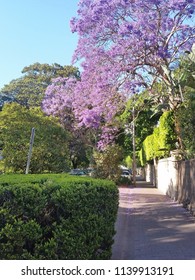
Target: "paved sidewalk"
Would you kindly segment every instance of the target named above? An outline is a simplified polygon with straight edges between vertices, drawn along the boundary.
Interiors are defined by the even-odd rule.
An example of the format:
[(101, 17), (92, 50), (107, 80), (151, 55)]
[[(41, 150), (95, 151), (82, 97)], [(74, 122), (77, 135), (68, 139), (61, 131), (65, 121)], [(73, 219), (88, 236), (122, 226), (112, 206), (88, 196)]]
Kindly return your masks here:
[(112, 260), (188, 260), (192, 259), (195, 260), (195, 218), (190, 215), (186, 210), (166, 196), (162, 194), (159, 190), (143, 183), (144, 182), (138, 182), (137, 188), (119, 188), (120, 194), (120, 200), (116, 229), (115, 241), (112, 248)]

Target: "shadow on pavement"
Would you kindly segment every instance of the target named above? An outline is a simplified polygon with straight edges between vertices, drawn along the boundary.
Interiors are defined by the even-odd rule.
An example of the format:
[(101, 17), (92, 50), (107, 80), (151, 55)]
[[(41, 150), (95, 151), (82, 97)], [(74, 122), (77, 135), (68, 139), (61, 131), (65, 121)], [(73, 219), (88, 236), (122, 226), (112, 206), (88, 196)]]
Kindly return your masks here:
[(115, 241), (112, 249), (112, 259), (119, 260), (186, 260), (195, 259), (195, 219), (188, 212), (175, 202), (174, 202), (168, 197), (159, 192), (160, 191), (149, 184), (141, 183), (134, 188), (128, 187), (119, 188), (120, 196), (120, 200), (116, 225), (116, 230)]

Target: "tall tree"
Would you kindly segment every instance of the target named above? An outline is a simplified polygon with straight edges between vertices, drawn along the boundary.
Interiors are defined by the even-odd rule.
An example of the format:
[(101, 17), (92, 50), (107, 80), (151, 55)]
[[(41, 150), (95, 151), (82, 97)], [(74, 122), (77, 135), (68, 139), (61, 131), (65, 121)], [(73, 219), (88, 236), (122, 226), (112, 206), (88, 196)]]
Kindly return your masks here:
[(69, 137), (67, 132), (60, 126), (57, 119), (53, 117), (49, 117), (44, 115), (40, 108), (32, 108), (28, 109), (16, 103), (12, 103), (4, 105), (3, 109), (0, 113), (0, 131), (1, 147), (3, 152), (4, 170), (8, 171), (24, 173), (26, 168), (27, 159), (31, 130), (34, 126), (35, 130), (35, 139), (33, 147), (33, 152), (31, 160), (30, 169), (30, 173), (57, 172), (62, 172), (68, 170), (70, 167), (70, 156), (68, 146)]
[(62, 66), (56, 63), (52, 64), (53, 65), (36, 63), (29, 66), (25, 67), (22, 71), (23, 76), (10, 82), (9, 84), (4, 86), (0, 92), (0, 105), (2, 105), (5, 101), (9, 101), (7, 102), (13, 101), (18, 103), (24, 106), (31, 107), (40, 106), (46, 89), (49, 84), (51, 84), (52, 79), (58, 77), (75, 77), (79, 79), (80, 75), (78, 69), (72, 66)]
[[(71, 20), (72, 32), (77, 32), (79, 36), (78, 46), (75, 52), (74, 60), (82, 59), (83, 71), (81, 77), (81, 83), (77, 89), (78, 93), (82, 89), (83, 96), (86, 96), (87, 102), (78, 101), (81, 110), (77, 113), (82, 123), (85, 124), (85, 120), (94, 122), (94, 113), (101, 109), (103, 91), (107, 98), (109, 106), (108, 114), (114, 115), (115, 107), (116, 94), (131, 95), (145, 88), (151, 89), (156, 82), (162, 81), (166, 89), (169, 106), (173, 110), (177, 108), (183, 99), (179, 86), (179, 82), (173, 74), (178, 65), (178, 61), (182, 53), (191, 49), (194, 39), (193, 15), (195, 10), (194, 0), (148, 0), (144, 1), (140, 0), (81, 0), (79, 4), (78, 17)], [(94, 106), (89, 107), (89, 103), (96, 104), (96, 111), (94, 110)]]

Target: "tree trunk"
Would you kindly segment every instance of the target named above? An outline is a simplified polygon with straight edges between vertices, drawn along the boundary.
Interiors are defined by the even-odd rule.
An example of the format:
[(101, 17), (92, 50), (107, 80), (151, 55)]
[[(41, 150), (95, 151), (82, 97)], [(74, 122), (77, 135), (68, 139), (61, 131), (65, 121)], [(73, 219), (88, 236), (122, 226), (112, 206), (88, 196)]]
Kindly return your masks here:
[(183, 152), (184, 150), (184, 148), (182, 136), (182, 132), (179, 120), (177, 114), (177, 112), (174, 112), (175, 124), (175, 131), (177, 138), (179, 146), (178, 148), (182, 150)]

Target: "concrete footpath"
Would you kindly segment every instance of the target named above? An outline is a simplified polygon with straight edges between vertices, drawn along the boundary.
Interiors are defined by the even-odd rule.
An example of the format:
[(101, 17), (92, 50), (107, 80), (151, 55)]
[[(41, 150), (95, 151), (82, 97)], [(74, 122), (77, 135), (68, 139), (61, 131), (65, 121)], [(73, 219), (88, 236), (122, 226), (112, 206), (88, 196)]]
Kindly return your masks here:
[(164, 195), (157, 189), (143, 182), (138, 182), (136, 187), (123, 187), (119, 188), (120, 194), (120, 201), (116, 226), (116, 233), (114, 243), (112, 249), (112, 259), (115, 260), (195, 260), (195, 218), (191, 216), (189, 212), (165, 195)]

